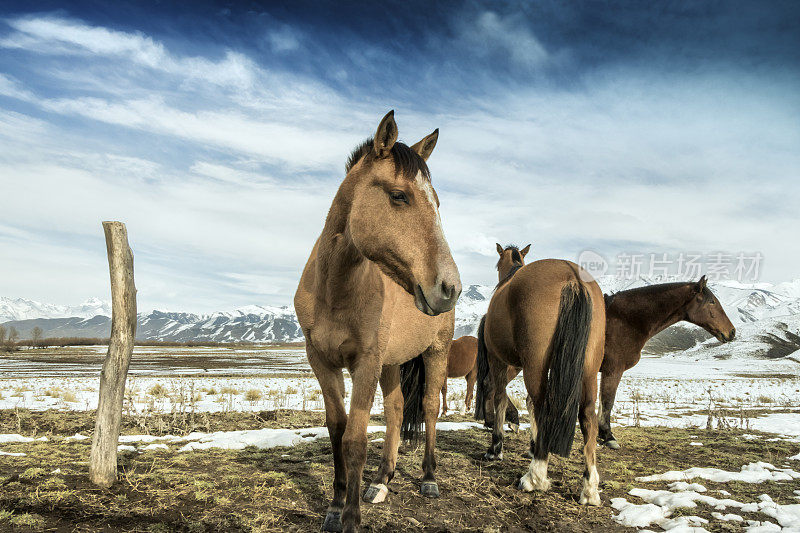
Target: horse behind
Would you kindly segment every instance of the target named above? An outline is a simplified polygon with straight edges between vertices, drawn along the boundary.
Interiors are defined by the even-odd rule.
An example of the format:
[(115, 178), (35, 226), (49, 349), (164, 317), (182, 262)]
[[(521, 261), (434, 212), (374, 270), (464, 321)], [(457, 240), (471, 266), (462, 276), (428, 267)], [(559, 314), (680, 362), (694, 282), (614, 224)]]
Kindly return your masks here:
[(578, 418), (584, 441), (583, 451), (586, 467), (580, 499), (581, 504), (600, 505), (595, 449), (598, 429), (595, 408), (597, 393), (597, 374), (603, 359), (605, 331), (605, 306), (602, 292), (589, 273), (570, 261), (546, 259), (513, 269), (507, 279), (499, 285), (492, 298), (478, 331), (478, 358), (486, 360), (494, 394), (494, 423), (491, 445), (484, 458), (489, 459), (502, 459), (503, 431), (507, 402), (508, 367), (521, 368), (527, 391), (533, 441), (533, 458), (527, 473), (520, 479), (519, 488), (526, 491), (549, 489), (547, 466), (550, 453), (566, 456), (570, 453)]

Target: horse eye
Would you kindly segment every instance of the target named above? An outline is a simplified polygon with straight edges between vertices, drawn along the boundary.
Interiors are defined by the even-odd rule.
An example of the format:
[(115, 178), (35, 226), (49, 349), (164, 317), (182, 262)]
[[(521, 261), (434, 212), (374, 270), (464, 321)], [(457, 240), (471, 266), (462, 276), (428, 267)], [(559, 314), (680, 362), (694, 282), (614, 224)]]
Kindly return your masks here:
[(406, 194), (402, 191), (391, 191), (389, 194), (391, 199), (395, 202), (408, 204), (408, 200)]

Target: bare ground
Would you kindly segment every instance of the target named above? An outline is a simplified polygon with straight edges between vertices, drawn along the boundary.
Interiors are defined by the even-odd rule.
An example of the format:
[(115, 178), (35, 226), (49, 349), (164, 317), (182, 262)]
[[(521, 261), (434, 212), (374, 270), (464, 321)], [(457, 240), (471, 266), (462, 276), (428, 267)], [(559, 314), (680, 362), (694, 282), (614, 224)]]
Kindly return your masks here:
[[(19, 432), (28, 435), (49, 435), (50, 443), (4, 444), (3, 451), (27, 453), (24, 457), (0, 457), (0, 530), (23, 531), (193, 532), (212, 531), (318, 531), (331, 492), (332, 462), (328, 440), (286, 448), (181, 453), (148, 452), (120, 456), (119, 481), (111, 490), (96, 489), (87, 482), (89, 441), (64, 442), (62, 438), (77, 431), (88, 435), (93, 427), (92, 413), (1, 411), (0, 433)], [(648, 428), (621, 428), (614, 431), (624, 448), (617, 451), (599, 449), (598, 459), (603, 488), (603, 507), (590, 509), (577, 504), (583, 468), (578, 437), (570, 459), (553, 458), (549, 471), (553, 486), (549, 493), (522, 494), (514, 485), (529, 463), (522, 455), (527, 448), (527, 433), (508, 435), (504, 462), (490, 464), (480, 459), (490, 436), (480, 429), (438, 433), (438, 478), (442, 498), (430, 500), (419, 495), (421, 448), (402, 447), (396, 475), (390, 486), (391, 492), (386, 504), (362, 506), (365, 531), (560, 531), (626, 531), (612, 520), (609, 498), (623, 496), (633, 487), (664, 488), (666, 484), (635, 483), (634, 477), (697, 466), (711, 466), (738, 471), (743, 464), (760, 460), (779, 465), (800, 450), (794, 442), (741, 439), (741, 432)], [(324, 415), (317, 412), (267, 411), (254, 414), (213, 414), (198, 427), (165, 421), (145, 428), (154, 434), (179, 431), (322, 426)], [(799, 488), (798, 483), (726, 484), (703, 482), (709, 489), (724, 488), (740, 501), (752, 501), (765, 492), (780, 504), (794, 503), (792, 491)], [(376, 471), (382, 443), (370, 443), (364, 482)], [(137, 421), (126, 416), (123, 433), (144, 433)], [(716, 522), (706, 527), (712, 531), (727, 531), (740, 526)], [(711, 507), (701, 506), (690, 513), (710, 519)], [(705, 446), (688, 446), (692, 440), (702, 441)], [(457, 414), (446, 420), (466, 420)], [(763, 514), (744, 517), (765, 520)], [(373, 417), (373, 423), (382, 423), (381, 417)]]

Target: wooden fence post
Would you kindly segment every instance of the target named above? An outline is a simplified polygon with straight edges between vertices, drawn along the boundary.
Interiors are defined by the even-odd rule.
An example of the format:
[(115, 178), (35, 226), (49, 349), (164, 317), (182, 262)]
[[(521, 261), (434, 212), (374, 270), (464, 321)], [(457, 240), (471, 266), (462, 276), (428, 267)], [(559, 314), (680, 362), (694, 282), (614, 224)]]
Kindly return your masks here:
[(129, 246), (125, 225), (120, 222), (102, 222), (105, 235), (110, 273), (112, 300), (112, 326), (108, 352), (102, 368), (100, 379), (98, 407), (96, 413), (96, 424), (92, 442), (89, 471), (90, 481), (103, 488), (109, 488), (117, 479), (117, 448), (121, 423), (125, 384), (134, 342), (137, 320), (136, 290), (134, 282), (133, 255)]

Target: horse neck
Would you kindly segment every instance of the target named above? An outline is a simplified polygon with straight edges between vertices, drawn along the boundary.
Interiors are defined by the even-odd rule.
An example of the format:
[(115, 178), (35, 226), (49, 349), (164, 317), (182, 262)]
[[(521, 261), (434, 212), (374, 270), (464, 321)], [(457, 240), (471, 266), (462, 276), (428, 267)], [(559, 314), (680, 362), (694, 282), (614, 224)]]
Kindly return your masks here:
[(347, 177), (339, 188), (329, 211), (319, 244), (316, 263), (316, 271), (317, 297), (322, 299), (329, 308), (341, 307), (359, 294), (358, 288), (362, 286), (368, 272), (374, 268), (374, 264), (365, 258), (355, 246), (348, 230), (348, 221), (355, 183), (353, 177)]
[(524, 264), (514, 263), (508, 268), (503, 270), (498, 269), (498, 282), (497, 289), (501, 285), (506, 281), (510, 280), (516, 272), (524, 266)]
[(644, 336), (646, 340), (685, 318), (684, 308), (689, 299), (682, 287), (669, 287), (662, 290), (643, 293), (636, 291), (616, 293), (608, 309), (609, 314), (615, 314)]

